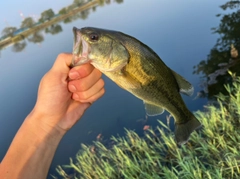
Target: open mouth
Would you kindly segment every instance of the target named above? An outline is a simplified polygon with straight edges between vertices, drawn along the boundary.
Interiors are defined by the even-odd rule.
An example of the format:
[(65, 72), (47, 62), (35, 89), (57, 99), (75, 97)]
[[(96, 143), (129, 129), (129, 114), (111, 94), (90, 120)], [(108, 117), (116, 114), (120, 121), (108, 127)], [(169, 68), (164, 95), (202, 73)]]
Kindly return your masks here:
[(81, 30), (74, 27), (73, 30), (74, 36), (73, 53), (73, 58), (71, 63), (71, 67), (78, 66), (89, 62), (90, 60), (88, 59), (89, 49), (89, 45), (83, 38), (81, 32)]

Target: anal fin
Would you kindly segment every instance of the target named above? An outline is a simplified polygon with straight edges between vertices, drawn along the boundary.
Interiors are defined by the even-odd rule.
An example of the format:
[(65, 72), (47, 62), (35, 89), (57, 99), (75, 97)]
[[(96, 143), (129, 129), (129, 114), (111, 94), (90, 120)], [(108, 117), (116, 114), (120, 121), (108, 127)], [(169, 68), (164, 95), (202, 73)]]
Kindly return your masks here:
[(161, 107), (154, 105), (144, 102), (146, 112), (148, 116), (154, 116), (162, 114), (164, 111), (165, 110)]

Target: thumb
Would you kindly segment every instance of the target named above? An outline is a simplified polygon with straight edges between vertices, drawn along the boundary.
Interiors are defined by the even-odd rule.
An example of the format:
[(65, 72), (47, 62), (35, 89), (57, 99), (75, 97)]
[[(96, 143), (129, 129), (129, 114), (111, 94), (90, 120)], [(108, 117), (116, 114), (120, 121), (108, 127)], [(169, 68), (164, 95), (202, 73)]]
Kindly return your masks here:
[(54, 64), (53, 65), (52, 70), (55, 70), (59, 72), (68, 74), (69, 70), (70, 70), (70, 66), (72, 59), (72, 54), (68, 53), (63, 53), (59, 54)]

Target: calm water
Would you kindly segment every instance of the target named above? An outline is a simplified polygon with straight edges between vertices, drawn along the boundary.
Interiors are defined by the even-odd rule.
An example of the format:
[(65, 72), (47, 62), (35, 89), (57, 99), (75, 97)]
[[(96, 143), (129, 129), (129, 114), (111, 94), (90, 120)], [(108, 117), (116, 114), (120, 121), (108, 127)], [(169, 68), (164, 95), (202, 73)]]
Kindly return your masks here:
[[(59, 22), (53, 34), (49, 33), (50, 27), (48, 32), (43, 30), (39, 34), (44, 40), (38, 43), (32, 43), (26, 40), (21, 42), (26, 43), (25, 48), (19, 52), (13, 52), (21, 48), (10, 46), (0, 51), (0, 148), (0, 160), (2, 159), (10, 144), (12, 139), (26, 116), (31, 110), (35, 103), (39, 81), (44, 74), (48, 71), (59, 53), (72, 51), (73, 37), (72, 30), (73, 26), (80, 28), (86, 26), (91, 26), (122, 31), (137, 38), (152, 48), (163, 60), (168, 66), (183, 76), (191, 82), (195, 88), (195, 92), (193, 97), (184, 97), (184, 100), (191, 111), (194, 111), (203, 109), (203, 105), (207, 103), (207, 99), (201, 99), (193, 100), (197, 92), (201, 90), (199, 86), (200, 79), (198, 75), (193, 75), (193, 66), (197, 64), (202, 60), (206, 58), (210, 50), (215, 44), (218, 36), (211, 33), (211, 28), (219, 25), (219, 19), (215, 15), (222, 11), (218, 6), (227, 2), (223, 0), (213, 1), (192, 1), (184, 0), (180, 1), (176, 0), (168, 1), (161, 0), (141, 1), (125, 0), (121, 3), (112, 2), (103, 6), (96, 7), (95, 10), (90, 9), (85, 19), (77, 19), (68, 23)], [(156, 119), (162, 119), (165, 123), (167, 113), (157, 117), (151, 118), (144, 122), (145, 116), (144, 108), (142, 102), (127, 92), (122, 89), (105, 77), (104, 77), (106, 84), (106, 94), (89, 109), (78, 123), (66, 135), (61, 142), (55, 156), (50, 169), (50, 173), (54, 175), (56, 166), (69, 163), (69, 157), (74, 157), (79, 148), (81, 143), (85, 143), (90, 144), (92, 140), (95, 140), (97, 135), (101, 133), (104, 139), (108, 139), (111, 135), (124, 135), (124, 128), (135, 130), (141, 135), (143, 132), (143, 125), (149, 125), (153, 126), (157, 125)], [(63, 2), (37, 1), (32, 2), (27, 0), (18, 1), (14, 0), (10, 0), (7, 2), (1, 2), (1, 7), (11, 7), (0, 11), (0, 31), (7, 26), (12, 26), (19, 27), (21, 23), (21, 18), (35, 14), (34, 18), (39, 18), (42, 12), (50, 8), (56, 13), (62, 8), (71, 4), (73, 2), (69, 0)]]

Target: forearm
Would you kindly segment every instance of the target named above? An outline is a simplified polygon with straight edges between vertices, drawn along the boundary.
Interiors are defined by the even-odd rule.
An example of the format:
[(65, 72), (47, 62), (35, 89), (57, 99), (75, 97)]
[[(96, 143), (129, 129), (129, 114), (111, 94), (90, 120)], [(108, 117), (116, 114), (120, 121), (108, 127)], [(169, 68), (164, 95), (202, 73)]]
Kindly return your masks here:
[(0, 179), (11, 179), (20, 178), (29, 179), (33, 177), (33, 175), (35, 179), (41, 179), (46, 178), (53, 157), (57, 147), (61, 139), (64, 134), (54, 128), (47, 126), (42, 125), (43, 116), (39, 116), (31, 113), (25, 120), (20, 128), (11, 144), (9, 149), (2, 162), (0, 168)]

